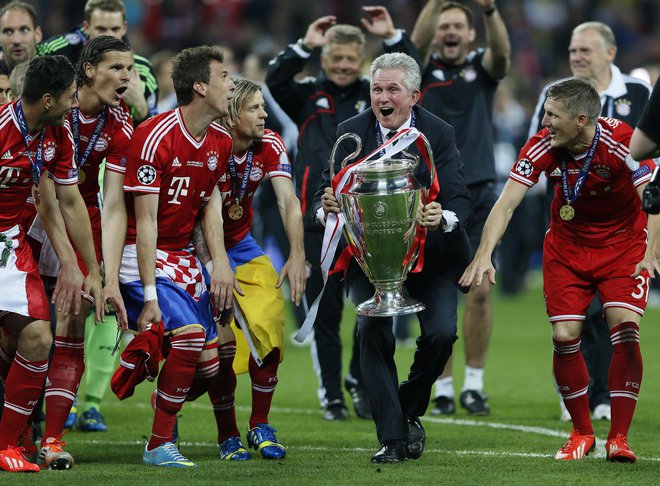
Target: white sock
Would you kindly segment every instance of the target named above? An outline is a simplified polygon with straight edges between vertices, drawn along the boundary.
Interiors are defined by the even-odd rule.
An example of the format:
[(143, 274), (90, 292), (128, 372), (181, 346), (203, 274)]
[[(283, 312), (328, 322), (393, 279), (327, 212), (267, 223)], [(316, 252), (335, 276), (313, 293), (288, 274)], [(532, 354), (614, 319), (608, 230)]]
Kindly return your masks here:
[(475, 368), (467, 366), (465, 368), (465, 378), (463, 387), (461, 391), (470, 390), (483, 391), (483, 380), (484, 368)]
[(448, 377), (446, 378), (440, 378), (436, 380), (435, 385), (435, 394), (434, 399), (443, 396), (454, 399), (455, 393), (453, 387), (453, 377)]

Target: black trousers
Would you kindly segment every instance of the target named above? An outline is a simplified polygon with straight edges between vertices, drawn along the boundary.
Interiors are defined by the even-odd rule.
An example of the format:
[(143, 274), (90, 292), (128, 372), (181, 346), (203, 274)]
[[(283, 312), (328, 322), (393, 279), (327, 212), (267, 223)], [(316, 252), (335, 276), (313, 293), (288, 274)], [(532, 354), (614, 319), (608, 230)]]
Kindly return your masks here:
[[(408, 293), (426, 303), (426, 309), (417, 314), (422, 332), (417, 340), (417, 347), (407, 380), (400, 384), (394, 359), (396, 343), (392, 328), (392, 318), (358, 317), (358, 337), (360, 348), (360, 361), (364, 385), (370, 404), (379, 442), (405, 439), (406, 427), (405, 422), (406, 416), (420, 416), (424, 414), (429, 404), (433, 383), (442, 372), (451, 355), (453, 344), (457, 338), (457, 288), (449, 279), (423, 270), (420, 274), (410, 274), (405, 285)], [(374, 290), (367, 278), (358, 268), (350, 274), (350, 293), (356, 305), (372, 297)]]
[[(342, 345), (340, 335), (340, 326), (344, 302), (345, 290), (343, 276), (335, 274), (329, 277), (318, 311), (317, 317), (314, 325), (314, 344), (311, 350), (313, 359), (318, 367), (323, 394), (322, 401), (324, 405), (335, 400), (343, 400), (342, 385)], [(312, 266), (311, 274), (307, 281), (307, 285), (305, 294), (308, 305), (312, 304), (322, 289), (323, 284), (322, 273), (319, 265), (323, 236), (323, 228), (306, 228), (304, 237), (305, 245), (305, 253)], [(349, 368), (349, 372), (355, 380), (361, 383), (361, 372), (359, 364), (359, 352), (354, 330), (352, 339), (353, 350)]]

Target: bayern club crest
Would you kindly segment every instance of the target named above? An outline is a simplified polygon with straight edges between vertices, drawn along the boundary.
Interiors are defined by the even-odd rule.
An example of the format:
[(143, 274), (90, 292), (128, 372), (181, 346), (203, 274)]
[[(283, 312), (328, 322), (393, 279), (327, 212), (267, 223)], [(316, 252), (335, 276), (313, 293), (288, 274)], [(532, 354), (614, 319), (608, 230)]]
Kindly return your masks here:
[(218, 161), (217, 154), (213, 152), (211, 152), (210, 154), (209, 152), (207, 163), (209, 170), (214, 171), (215, 171), (218, 165)]
[(466, 82), (471, 82), (475, 81), (477, 77), (477, 73), (475, 69), (471, 67), (468, 67), (463, 71), (462, 76)]
[(263, 171), (261, 167), (253, 166), (251, 169), (250, 173), (249, 178), (251, 181), (260, 181), (263, 177)]
[(625, 99), (616, 102), (616, 105), (615, 110), (618, 115), (622, 117), (626, 117), (626, 116), (630, 115), (631, 111), (630, 101)]
[(56, 152), (56, 146), (52, 143), (51, 143), (44, 147), (43, 152), (43, 159), (49, 162), (52, 161), (55, 156)]
[(107, 139), (103, 137), (99, 137), (94, 147), (95, 151), (99, 152), (103, 152), (107, 149), (109, 144)]

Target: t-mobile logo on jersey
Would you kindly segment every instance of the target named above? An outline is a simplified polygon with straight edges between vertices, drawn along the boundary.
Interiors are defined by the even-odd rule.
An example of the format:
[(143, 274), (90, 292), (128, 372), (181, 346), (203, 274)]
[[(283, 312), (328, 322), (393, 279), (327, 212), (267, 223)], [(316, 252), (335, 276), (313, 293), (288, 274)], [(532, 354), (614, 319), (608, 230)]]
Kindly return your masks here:
[(181, 203), (178, 199), (179, 196), (184, 197), (188, 195), (187, 187), (189, 186), (190, 178), (188, 177), (173, 177), (172, 180), (170, 189), (168, 191), (168, 195), (174, 197), (168, 201), (171, 204), (175, 204), (180, 205)]
[(21, 169), (17, 167), (0, 167), (0, 189), (6, 189), (17, 182)]

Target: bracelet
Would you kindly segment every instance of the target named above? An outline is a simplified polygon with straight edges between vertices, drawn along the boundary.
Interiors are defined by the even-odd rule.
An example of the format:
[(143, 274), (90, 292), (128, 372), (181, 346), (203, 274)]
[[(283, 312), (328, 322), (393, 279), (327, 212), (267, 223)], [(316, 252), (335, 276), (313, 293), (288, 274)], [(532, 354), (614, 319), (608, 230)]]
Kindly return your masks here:
[(484, 15), (489, 17), (493, 15), (497, 8), (496, 7), (495, 3), (493, 2), (489, 8), (481, 10)]
[(151, 301), (156, 301), (158, 300), (156, 288), (156, 285), (150, 284), (152, 285), (145, 285), (143, 290), (145, 303)]

